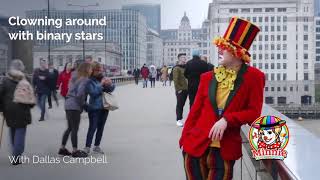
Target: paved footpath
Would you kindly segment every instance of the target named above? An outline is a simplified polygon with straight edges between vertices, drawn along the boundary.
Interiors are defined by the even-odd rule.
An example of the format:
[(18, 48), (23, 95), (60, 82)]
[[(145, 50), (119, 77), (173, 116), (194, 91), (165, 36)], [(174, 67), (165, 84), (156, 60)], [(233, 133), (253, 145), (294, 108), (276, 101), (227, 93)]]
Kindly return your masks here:
[[(175, 126), (175, 104), (176, 102), (173, 87), (163, 87), (159, 82), (155, 89), (143, 89), (141, 84), (137, 86), (133, 84), (118, 86), (114, 94), (116, 95), (120, 105), (120, 109), (110, 113), (109, 117), (107, 121), (101, 146), (106, 153), (108, 164), (91, 164), (87, 165), (81, 164), (51, 163), (42, 164), (38, 163), (25, 164), (15, 167), (11, 166), (8, 161), (8, 130), (5, 128), (4, 137), (4, 141), (0, 151), (0, 180), (38, 180), (36, 179), (48, 180), (115, 180), (181, 180), (185, 179), (183, 168), (181, 152), (178, 147), (178, 142), (180, 135), (182, 129)], [(61, 142), (62, 134), (66, 127), (65, 113), (62, 106), (49, 110), (48, 116), (48, 120), (44, 122), (38, 122), (39, 114), (39, 110), (34, 107), (33, 114), (33, 123), (28, 127), (26, 144), (25, 155), (31, 158), (35, 156), (59, 158), (57, 152)], [(84, 112), (79, 131), (79, 147), (83, 149), (89, 120)], [(69, 139), (68, 146), (71, 150), (71, 143)], [(185, 108), (189, 110), (189, 105), (186, 104)], [(234, 179), (239, 179), (236, 174)], [(92, 156), (99, 157), (97, 154)], [(238, 165), (234, 168), (238, 169)]]

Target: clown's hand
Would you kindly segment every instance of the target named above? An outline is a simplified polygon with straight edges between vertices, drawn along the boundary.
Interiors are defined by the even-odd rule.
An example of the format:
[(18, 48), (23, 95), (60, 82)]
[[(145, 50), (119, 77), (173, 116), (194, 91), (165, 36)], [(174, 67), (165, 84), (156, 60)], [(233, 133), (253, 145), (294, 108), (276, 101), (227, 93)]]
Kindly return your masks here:
[(225, 118), (222, 118), (214, 124), (209, 133), (209, 136), (208, 137), (213, 140), (220, 141), (222, 139), (225, 129), (226, 131), (227, 125), (227, 120), (226, 122)]

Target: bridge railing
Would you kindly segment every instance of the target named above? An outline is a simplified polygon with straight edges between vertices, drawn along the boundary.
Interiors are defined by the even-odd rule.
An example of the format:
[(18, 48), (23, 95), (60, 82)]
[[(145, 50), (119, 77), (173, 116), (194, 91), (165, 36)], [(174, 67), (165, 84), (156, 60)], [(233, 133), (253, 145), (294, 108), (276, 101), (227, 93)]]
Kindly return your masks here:
[(241, 159), (241, 169), (240, 167), (241, 175), (241, 180), (244, 173), (248, 173), (250, 178), (244, 178), (245, 180), (248, 179), (256, 180), (260, 179), (265, 180), (271, 179), (276, 180), (302, 180), (313, 179), (318, 176), (319, 171), (317, 165), (320, 160), (320, 158), (317, 153), (320, 152), (320, 139), (295, 122), (274, 109), (268, 105), (264, 105), (263, 111), (262, 115), (272, 115), (280, 117), (282, 119), (286, 120), (289, 131), (289, 143), (286, 149), (288, 153), (287, 157), (284, 161), (278, 160), (263, 160), (257, 161), (252, 158), (252, 154), (248, 136), (250, 128), (249, 126), (243, 126), (241, 131), (243, 156)]

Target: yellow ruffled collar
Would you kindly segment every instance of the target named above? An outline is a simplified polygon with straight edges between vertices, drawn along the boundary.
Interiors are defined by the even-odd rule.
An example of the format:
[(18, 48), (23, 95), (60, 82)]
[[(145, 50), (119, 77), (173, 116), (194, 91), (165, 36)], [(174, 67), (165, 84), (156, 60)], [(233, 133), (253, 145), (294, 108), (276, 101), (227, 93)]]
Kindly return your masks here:
[(231, 90), (235, 89), (234, 88), (234, 83), (237, 77), (237, 71), (231, 69), (227, 69), (223, 66), (219, 66), (214, 68), (215, 77), (217, 81), (217, 82), (221, 83), (221, 87), (224, 88), (229, 88)]

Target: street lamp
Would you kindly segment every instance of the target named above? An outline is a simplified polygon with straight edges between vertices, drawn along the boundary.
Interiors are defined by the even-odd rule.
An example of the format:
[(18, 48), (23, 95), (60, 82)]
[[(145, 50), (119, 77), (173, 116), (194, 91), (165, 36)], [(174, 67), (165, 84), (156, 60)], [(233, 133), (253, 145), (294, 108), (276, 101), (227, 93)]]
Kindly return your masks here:
[[(69, 3), (68, 6), (72, 7), (70, 6), (78, 7), (82, 8), (82, 18), (84, 22), (85, 17), (85, 13), (84, 12), (85, 8), (90, 7), (95, 7), (99, 6), (99, 3), (94, 4), (84, 5), (73, 4)], [(85, 41), (83, 38), (83, 60), (85, 60)], [(83, 23), (82, 28), (83, 33), (85, 29), (84, 28), (85, 25)]]

